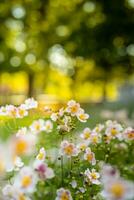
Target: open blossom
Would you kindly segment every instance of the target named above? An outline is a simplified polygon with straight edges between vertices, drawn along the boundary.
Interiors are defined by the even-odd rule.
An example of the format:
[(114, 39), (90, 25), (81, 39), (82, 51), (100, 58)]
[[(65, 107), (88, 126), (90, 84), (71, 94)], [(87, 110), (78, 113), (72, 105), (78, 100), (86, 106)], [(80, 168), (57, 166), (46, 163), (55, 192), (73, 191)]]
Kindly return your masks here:
[(25, 195), (17, 186), (9, 184), (7, 184), (7, 186), (6, 184), (2, 190), (3, 198), (7, 200), (30, 200), (30, 198)]
[(131, 127), (129, 127), (125, 129), (123, 134), (125, 139), (129, 141), (130, 140), (134, 140), (134, 129)]
[(61, 155), (67, 155), (69, 157), (73, 156), (77, 156), (78, 154), (78, 150), (76, 146), (72, 143), (69, 143), (69, 142), (65, 140), (61, 142)]
[(53, 178), (55, 175), (53, 169), (47, 166), (47, 164), (42, 162), (43, 161), (36, 160), (34, 164), (34, 168), (36, 171), (40, 179), (44, 180)]
[(6, 105), (6, 110), (7, 116), (13, 117), (16, 118), (17, 116), (17, 107), (16, 107), (13, 105)]
[(16, 156), (19, 155), (17, 156), (23, 155), (27, 155), (31, 154), (34, 150), (34, 149), (36, 142), (36, 136), (32, 134), (28, 133), (30, 134), (22, 135), (20, 136), (12, 139), (10, 143), (12, 144), (10, 144), (11, 146), (11, 151), (14, 153), (12, 154)]
[(118, 170), (114, 168), (110, 165), (104, 165), (102, 169), (101, 176), (101, 181), (103, 185), (103, 188), (102, 195), (105, 199), (114, 200), (120, 200), (133, 199), (134, 197), (134, 184), (129, 181), (127, 181), (120, 177), (120, 174)]
[(51, 118), (52, 121), (56, 122), (58, 119), (58, 113), (52, 113), (50, 118)]
[(91, 163), (93, 165), (97, 164), (96, 163), (95, 155), (91, 150), (89, 147), (87, 148), (86, 148), (84, 156), (84, 159)]
[(97, 173), (95, 169), (92, 169), (91, 172), (88, 168), (84, 173), (86, 181), (89, 183), (95, 184), (98, 185), (100, 184), (99, 177), (100, 179), (100, 174), (98, 172)]
[(133, 199), (134, 197), (134, 186), (131, 182), (123, 180), (123, 179), (114, 180), (112, 179), (111, 181), (104, 186), (104, 190), (103, 190), (102, 194), (105, 199), (114, 200), (120, 200)]
[(35, 173), (31, 167), (23, 167), (20, 171), (16, 176), (14, 181), (14, 185), (21, 189), (22, 192), (31, 193), (35, 191), (35, 187), (38, 180), (36, 173)]
[(86, 112), (82, 109), (79, 109), (78, 114), (77, 112), (77, 117), (79, 121), (84, 122), (86, 122), (89, 117), (89, 115), (85, 113)]
[(27, 127), (23, 127), (19, 129), (16, 134), (16, 137), (22, 136), (27, 134), (28, 132), (28, 131)]
[(93, 144), (97, 144), (101, 142), (101, 135), (98, 133), (94, 132), (93, 131), (89, 140), (90, 143)]
[(53, 123), (49, 120), (47, 120), (46, 122), (45, 120), (44, 130), (48, 133), (52, 131), (53, 127)]
[(29, 99), (26, 99), (23, 105), (25, 108), (25, 109), (29, 110), (30, 109), (37, 108), (38, 106), (38, 102), (32, 98), (27, 98)]
[(67, 106), (66, 111), (72, 115), (72, 116), (76, 116), (78, 113), (80, 109), (80, 104), (78, 103), (75, 102), (77, 101), (71, 100), (67, 103)]
[(31, 124), (30, 129), (31, 131), (37, 134), (37, 133), (41, 133), (40, 132), (45, 130), (45, 121), (42, 119), (38, 119), (40, 120), (36, 120)]
[(80, 142), (77, 146), (78, 151), (81, 152), (85, 151), (89, 143), (85, 142), (81, 143)]
[(61, 188), (57, 190), (57, 196), (55, 200), (73, 200), (71, 194), (69, 190), (62, 188)]
[(120, 124), (115, 121), (108, 120), (106, 123), (106, 128), (105, 135), (110, 136), (114, 139), (117, 138), (121, 140), (123, 139), (123, 134), (122, 133), (123, 129), (121, 125), (122, 124)]
[(15, 171), (19, 171), (21, 167), (22, 168), (24, 165), (24, 164), (19, 156), (16, 156), (10, 160), (9, 158), (9, 162), (7, 164), (6, 168), (6, 172), (12, 172), (14, 170)]
[(93, 130), (93, 132), (95, 132), (99, 133), (104, 129), (104, 125), (102, 124), (98, 124)]
[(22, 118), (26, 116), (28, 116), (28, 111), (24, 108), (21, 106), (20, 105), (17, 109), (17, 113), (16, 118)]
[(41, 160), (44, 161), (46, 157), (46, 152), (44, 148), (42, 147), (39, 151), (39, 152), (36, 158), (37, 160)]
[(80, 135), (82, 139), (83, 138), (84, 140), (88, 140), (90, 138), (91, 134), (91, 129), (90, 128), (86, 128), (82, 131), (84, 132)]
[(7, 110), (5, 106), (1, 106), (0, 109), (0, 116), (6, 116), (7, 114)]

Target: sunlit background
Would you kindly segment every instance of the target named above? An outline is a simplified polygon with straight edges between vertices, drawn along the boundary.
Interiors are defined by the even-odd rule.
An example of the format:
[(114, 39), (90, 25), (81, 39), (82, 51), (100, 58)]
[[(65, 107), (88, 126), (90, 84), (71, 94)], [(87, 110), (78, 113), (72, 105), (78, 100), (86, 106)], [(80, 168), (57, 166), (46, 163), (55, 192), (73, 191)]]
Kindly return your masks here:
[(19, 0), (2, 0), (0, 3), (0, 104), (12, 103), (17, 104), (21, 103), (27, 96), (33, 96), (41, 102), (46, 101), (50, 102), (61, 101), (65, 101), (69, 99), (75, 99), (82, 103), (118, 102), (118, 105), (129, 106), (132, 110), (134, 98), (134, 65), (134, 0), (119, 0), (117, 1), (93, 0)]

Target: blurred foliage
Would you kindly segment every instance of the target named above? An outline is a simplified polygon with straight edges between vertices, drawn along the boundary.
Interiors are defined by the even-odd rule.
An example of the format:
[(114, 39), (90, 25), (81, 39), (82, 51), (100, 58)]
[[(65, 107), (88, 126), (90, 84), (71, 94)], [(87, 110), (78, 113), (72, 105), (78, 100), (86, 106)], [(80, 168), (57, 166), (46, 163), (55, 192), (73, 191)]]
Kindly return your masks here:
[(101, 92), (105, 98), (111, 91), (113, 99), (116, 95), (114, 87), (123, 81), (133, 77), (134, 67), (134, 43), (133, 39), (134, 31), (134, 0), (117, 0), (119, 1), (89, 0), (41, 0), (4, 0), (0, 2), (0, 20), (1, 24), (0, 37), (0, 73), (7, 72), (14, 73), (12, 72), (24, 71), (27, 73), (28, 87), (26, 90), (29, 96), (42, 93), (50, 93), (64, 96), (62, 91), (66, 91), (66, 98), (77, 98), (82, 99), (84, 94), (89, 98), (92, 94), (92, 99), (101, 99)]

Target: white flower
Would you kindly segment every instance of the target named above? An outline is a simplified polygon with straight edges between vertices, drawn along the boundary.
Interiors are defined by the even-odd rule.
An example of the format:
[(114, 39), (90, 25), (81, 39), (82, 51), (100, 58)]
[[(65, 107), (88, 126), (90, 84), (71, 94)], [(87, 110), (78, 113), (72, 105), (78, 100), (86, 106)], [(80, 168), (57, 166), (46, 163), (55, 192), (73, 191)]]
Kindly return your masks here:
[(44, 130), (48, 133), (52, 131), (53, 127), (53, 123), (49, 120), (45, 121), (45, 123)]
[(69, 157), (73, 156), (77, 156), (78, 154), (78, 150), (76, 146), (72, 143), (69, 143), (69, 142), (65, 140), (61, 142), (61, 155), (67, 155)]
[(80, 104), (78, 103), (75, 102), (77, 101), (71, 100), (69, 102), (68, 100), (66, 111), (67, 112), (71, 114), (73, 116), (77, 115), (77, 113), (78, 113), (80, 108)]
[(95, 132), (99, 133), (104, 129), (104, 125), (102, 124), (98, 124), (93, 130), (93, 132)]
[(92, 169), (91, 172), (88, 168), (84, 173), (86, 178), (86, 182), (87, 181), (90, 183), (98, 185), (100, 184), (100, 181), (98, 179), (100, 178), (100, 174), (98, 172), (97, 173), (95, 169)]
[(86, 122), (89, 117), (89, 115), (85, 113), (86, 112), (82, 109), (79, 109), (78, 114), (77, 112), (77, 117), (79, 121), (84, 122)]
[(24, 166), (24, 164), (19, 156), (15, 156), (17, 157), (11, 159), (11, 162), (10, 159), (9, 160), (10, 162), (8, 162), (6, 168), (6, 172), (12, 172), (13, 170), (18, 171), (20, 171), (18, 170)]
[(123, 135), (125, 139), (129, 141), (130, 140), (134, 140), (134, 129), (131, 127), (129, 127), (125, 129)]
[(16, 176), (14, 181), (14, 185), (21, 189), (22, 191), (27, 193), (31, 193), (35, 191), (35, 187), (38, 180), (36, 173), (35, 173), (31, 167), (23, 167), (20, 171), (18, 175)]
[(28, 116), (28, 111), (24, 108), (21, 106), (17, 108), (17, 111), (16, 118), (22, 118), (26, 116)]
[(86, 160), (93, 165), (97, 164), (96, 163), (95, 155), (91, 150), (89, 147), (87, 148), (86, 148), (84, 156), (85, 161)]
[(51, 116), (51, 120), (55, 122), (57, 121), (58, 117), (58, 113), (52, 113)]
[(36, 134), (40, 133), (40, 132), (45, 130), (45, 121), (42, 119), (38, 119), (40, 120), (36, 120), (31, 124), (30, 129), (30, 130)]
[(2, 106), (1, 108), (0, 106), (0, 116), (6, 116), (7, 114), (7, 112), (6, 107)]
[(90, 143), (93, 144), (97, 144), (101, 142), (101, 135), (98, 133), (94, 132), (93, 131), (89, 140)]
[(13, 155), (28, 155), (32, 153), (33, 153), (36, 142), (36, 138), (37, 139), (35, 135), (29, 133), (29, 134), (18, 136), (20, 137), (16, 137), (11, 140), (11, 145), (12, 149), (11, 150), (13, 153)]
[(16, 134), (16, 137), (22, 136), (27, 134), (28, 131), (26, 127), (23, 127), (19, 129)]
[(89, 144), (88, 142), (81, 142), (83, 143), (79, 143), (77, 146), (78, 151), (80, 152), (85, 151), (85, 150)]
[(123, 138), (123, 134), (122, 133), (123, 129), (121, 125), (122, 124), (120, 124), (115, 121), (108, 120), (106, 123), (106, 128), (105, 135), (110, 136), (114, 139), (117, 138), (120, 140), (124, 139)]
[(102, 195), (105, 199), (112, 200), (120, 200), (133, 199), (134, 197), (134, 184), (128, 181), (123, 180), (122, 178), (117, 179), (113, 179), (113, 177), (110, 181), (105, 184), (104, 185), (104, 190), (102, 191)]
[(74, 190), (77, 186), (77, 184), (76, 180), (72, 180), (70, 184), (71, 184), (72, 188), (74, 188)]
[(73, 200), (71, 195), (70, 191), (63, 188), (61, 188), (57, 190), (57, 196), (55, 200)]
[(17, 116), (17, 107), (16, 107), (12, 105), (6, 105), (6, 111), (8, 116), (16, 118)]
[(39, 151), (39, 153), (36, 158), (38, 159), (36, 160), (40, 160), (44, 161), (46, 157), (46, 152), (44, 148), (42, 147)]
[(82, 193), (85, 193), (86, 191), (87, 190), (83, 187), (79, 187), (79, 191)]
[(30, 99), (26, 99), (24, 104), (22, 105), (26, 108), (25, 109), (29, 110), (30, 109), (37, 108), (38, 106), (38, 102), (32, 98), (28, 98)]
[(88, 140), (90, 138), (91, 134), (91, 129), (90, 128), (86, 128), (82, 131), (84, 132), (80, 135), (82, 139), (83, 138), (84, 140)]
[(45, 180), (46, 179), (50, 179), (54, 177), (55, 175), (53, 169), (47, 166), (47, 164), (42, 162), (43, 161), (36, 160), (34, 163), (34, 168), (37, 172), (40, 179)]
[(13, 200), (14, 197), (16, 192), (16, 188), (12, 185), (11, 184), (7, 184), (7, 186), (6, 184), (2, 190), (2, 194), (3, 192), (4, 197), (6, 197), (6, 199), (10, 199)]
[(17, 186), (8, 184), (6, 185), (5, 186), (2, 190), (3, 196), (4, 199), (9, 200), (30, 200), (30, 198), (25, 195)]

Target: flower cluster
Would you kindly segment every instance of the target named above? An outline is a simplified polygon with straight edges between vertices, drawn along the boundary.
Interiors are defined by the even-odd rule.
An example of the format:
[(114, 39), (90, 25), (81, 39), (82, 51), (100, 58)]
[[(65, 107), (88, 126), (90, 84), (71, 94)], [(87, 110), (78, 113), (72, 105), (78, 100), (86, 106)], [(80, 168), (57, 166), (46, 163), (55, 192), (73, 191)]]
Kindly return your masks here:
[[(21, 200), (44, 199), (67, 200), (80, 199), (89, 200), (93, 199), (126, 200), (128, 199), (133, 200), (134, 196), (134, 184), (130, 180), (133, 173), (133, 167), (132, 156), (134, 156), (133, 148), (134, 140), (134, 129), (131, 127), (125, 127), (116, 121), (109, 120), (102, 124), (98, 124), (94, 128), (86, 127), (81, 131), (79, 124), (87, 122), (89, 116), (80, 105), (80, 104), (73, 100), (70, 100), (65, 107), (61, 108), (59, 111), (52, 113), (52, 110), (48, 108), (44, 108), (49, 111), (49, 116), (33, 120), (32, 123), (27, 126), (19, 127), (15, 134), (9, 137), (5, 143), (1, 141), (0, 148), (1, 153), (0, 156), (0, 176), (3, 181), (2, 190), (3, 199), (10, 200)], [(14, 118), (21, 118), (28, 115), (29, 109), (37, 108), (38, 103), (32, 98), (25, 101), (25, 103), (17, 107), (12, 105), (8, 105), (0, 108), (0, 115), (6, 116), (10, 116)], [(117, 167), (113, 167), (107, 163), (111, 163)], [(50, 159), (53, 155), (54, 159)], [(78, 130), (77, 127), (77, 121), (78, 122)], [(52, 140), (47, 141), (48, 138)], [(71, 133), (75, 130), (74, 134)]]
[(18, 107), (13, 105), (8, 105), (0, 107), (0, 116), (6, 116), (16, 118), (22, 118), (26, 116), (28, 116), (28, 112), (30, 109), (37, 108), (38, 106), (38, 102), (33, 99), (34, 98), (30, 98), (26, 100), (25, 101), (25, 102), (19, 106)]

